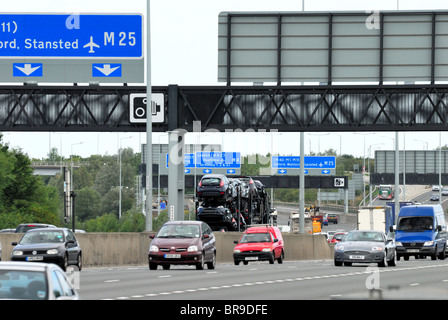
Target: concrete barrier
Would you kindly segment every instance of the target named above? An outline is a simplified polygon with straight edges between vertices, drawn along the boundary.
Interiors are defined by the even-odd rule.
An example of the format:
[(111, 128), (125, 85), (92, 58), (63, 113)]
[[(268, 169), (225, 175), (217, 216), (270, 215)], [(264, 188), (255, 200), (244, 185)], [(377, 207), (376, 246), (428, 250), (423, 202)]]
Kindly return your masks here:
[[(147, 257), (148, 250), (151, 240), (148, 236), (152, 233), (145, 232), (141, 233), (95, 233), (75, 234), (83, 251), (83, 263), (84, 267), (118, 266), (127, 265), (144, 265), (148, 264)], [(283, 233), (285, 245), (285, 260), (317, 260), (332, 259), (333, 257), (331, 248), (323, 235), (295, 234)], [(215, 232), (217, 252), (217, 262), (233, 262), (233, 255), (234, 241), (239, 239), (242, 233), (234, 232)], [(6, 233), (0, 233), (0, 242), (2, 245), (2, 260), (6, 261), (10, 260), (10, 255), (13, 247), (11, 242), (20, 240), (22, 234)]]

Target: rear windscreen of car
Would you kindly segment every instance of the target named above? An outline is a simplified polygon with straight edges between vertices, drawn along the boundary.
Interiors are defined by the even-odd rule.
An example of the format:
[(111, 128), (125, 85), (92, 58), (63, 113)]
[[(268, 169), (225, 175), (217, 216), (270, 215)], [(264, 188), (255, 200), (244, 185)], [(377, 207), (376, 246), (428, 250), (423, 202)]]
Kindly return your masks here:
[(18, 233), (25, 233), (29, 230), (39, 228), (45, 227), (46, 226), (32, 225), (22, 225), (24, 226), (19, 226), (16, 230), (15, 232)]
[(217, 178), (205, 178), (201, 180), (201, 184), (202, 186), (215, 185), (219, 185), (221, 181), (221, 179)]
[(44, 273), (40, 272), (13, 270), (0, 270), (0, 299), (20, 299), (41, 300), (47, 298), (47, 281)]

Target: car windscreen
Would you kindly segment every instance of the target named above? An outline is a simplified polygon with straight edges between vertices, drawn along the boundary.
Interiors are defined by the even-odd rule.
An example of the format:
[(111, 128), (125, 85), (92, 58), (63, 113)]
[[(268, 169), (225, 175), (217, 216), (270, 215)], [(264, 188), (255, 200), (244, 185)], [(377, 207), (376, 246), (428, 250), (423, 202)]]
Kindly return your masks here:
[(23, 244), (44, 243), (59, 243), (64, 242), (64, 236), (62, 231), (53, 231), (42, 230), (38, 231), (30, 231), (26, 233), (25, 234), (20, 241), (20, 244), (25, 245)]
[(348, 233), (344, 239), (344, 241), (359, 241), (378, 242), (383, 242), (383, 238), (380, 232), (352, 232)]
[(18, 299), (41, 300), (47, 299), (47, 283), (45, 275), (43, 272), (16, 270), (0, 270), (0, 299)]
[(433, 230), (434, 228), (433, 221), (433, 217), (429, 216), (414, 216), (412, 217), (401, 217), (398, 219), (397, 226), (397, 231), (422, 231)]
[(248, 243), (267, 242), (271, 242), (271, 238), (269, 233), (245, 233), (247, 234), (243, 234), (242, 239), (241, 237), (240, 243)]
[(200, 235), (199, 225), (177, 225), (169, 224), (171, 225), (166, 225), (162, 226), (162, 227), (157, 234), (156, 238), (198, 238)]

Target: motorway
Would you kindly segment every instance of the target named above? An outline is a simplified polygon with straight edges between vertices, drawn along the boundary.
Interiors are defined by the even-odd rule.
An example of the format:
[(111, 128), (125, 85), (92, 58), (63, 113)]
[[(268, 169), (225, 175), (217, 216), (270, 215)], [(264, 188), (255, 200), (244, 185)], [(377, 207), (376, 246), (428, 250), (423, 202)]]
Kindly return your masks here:
[[(367, 265), (360, 264), (349, 267), (335, 267), (332, 260), (306, 261), (286, 261), (282, 264), (271, 265), (267, 262), (259, 262), (247, 265), (234, 266), (231, 262), (218, 264), (215, 270), (205, 270), (199, 271), (192, 267), (174, 266), (169, 270), (159, 269), (151, 272), (147, 266), (114, 268), (86, 268), (80, 274), (80, 294), (82, 299), (89, 300), (180, 300), (195, 301), (214, 300), (247, 301), (328, 299), (368, 299), (372, 292), (377, 299), (380, 291), (383, 299), (448, 299), (448, 260), (416, 260), (412, 258), (408, 261), (398, 261), (396, 267), (377, 268), (375, 264)], [(369, 289), (380, 289), (376, 291), (369, 291)]]
[[(286, 256), (284, 263), (271, 265), (267, 262), (256, 262), (245, 265), (236, 266), (231, 263), (219, 263), (214, 270), (196, 270), (195, 267), (173, 266), (169, 270), (158, 269), (151, 272), (147, 265), (142, 266), (107, 268), (84, 268), (80, 275), (79, 293), (82, 299), (89, 300), (176, 300), (187, 303), (218, 300), (223, 301), (251, 303), (259, 301), (284, 300), (384, 299), (448, 299), (448, 260), (412, 259), (405, 261), (398, 261), (396, 267), (377, 268), (376, 264), (355, 264), (350, 267), (335, 267), (333, 260), (289, 261)], [(423, 192), (419, 192), (413, 200), (423, 203), (430, 203), (429, 196), (433, 193), (427, 189)], [(341, 224), (325, 226), (322, 231), (341, 229), (349, 230), (354, 227), (350, 225)], [(278, 219), (286, 219), (278, 224), (286, 223), (287, 214), (282, 214)], [(446, 205), (448, 197), (442, 197)], [(179, 310), (170, 310), (175, 313)]]

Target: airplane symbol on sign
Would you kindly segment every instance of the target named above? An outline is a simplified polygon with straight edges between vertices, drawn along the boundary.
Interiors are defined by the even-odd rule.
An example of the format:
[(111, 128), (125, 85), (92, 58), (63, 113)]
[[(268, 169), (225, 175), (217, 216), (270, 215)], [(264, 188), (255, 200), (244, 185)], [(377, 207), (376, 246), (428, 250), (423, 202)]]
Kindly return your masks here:
[(90, 47), (89, 53), (94, 53), (96, 52), (92, 49), (95, 47), (96, 48), (100, 48), (100, 46), (95, 43), (94, 44), (93, 37), (92, 35), (90, 38), (90, 42), (83, 46), (83, 48)]

